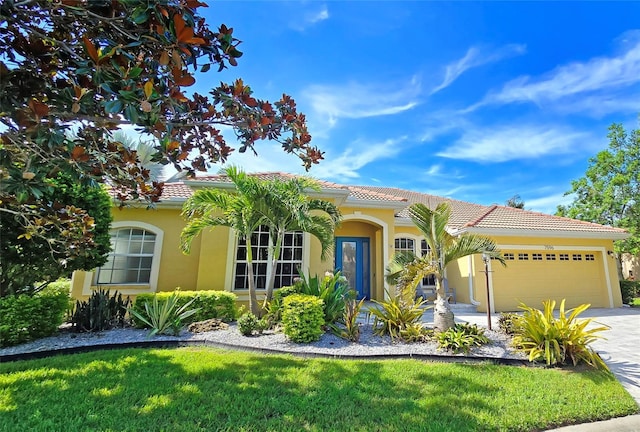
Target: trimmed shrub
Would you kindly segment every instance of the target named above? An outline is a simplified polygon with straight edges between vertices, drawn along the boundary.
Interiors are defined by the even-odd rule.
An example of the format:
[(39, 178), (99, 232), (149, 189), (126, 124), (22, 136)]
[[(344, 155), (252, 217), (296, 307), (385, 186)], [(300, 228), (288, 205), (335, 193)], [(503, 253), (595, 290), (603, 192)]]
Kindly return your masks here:
[(285, 335), (295, 342), (301, 342), (303, 343), (317, 341), (323, 333), (322, 327), (324, 324), (323, 300), (317, 297), (303, 294), (296, 294), (285, 297), (284, 301), (284, 309), (282, 315), (282, 319)]
[(71, 321), (75, 331), (82, 332), (102, 331), (110, 329), (114, 327), (125, 327), (127, 310), (131, 302), (129, 297), (123, 298), (121, 294), (116, 291), (111, 295), (109, 291), (101, 289), (93, 292), (88, 300), (84, 301), (77, 301), (73, 313)]
[(524, 310), (518, 330), (513, 340), (514, 345), (529, 355), (529, 361), (544, 361), (548, 366), (565, 365), (570, 361), (574, 366), (583, 362), (597, 369), (608, 371), (608, 367), (601, 358), (589, 345), (594, 341), (602, 337), (597, 334), (610, 328), (603, 326), (586, 329), (593, 319), (584, 319), (578, 320), (577, 316), (588, 308), (590, 304), (584, 304), (565, 312), (565, 299), (561, 303), (557, 319), (554, 314), (556, 302), (552, 300), (543, 301), (544, 310), (538, 310), (521, 303), (519, 307)]
[[(237, 297), (235, 294), (224, 291), (181, 291), (177, 290), (173, 292), (162, 292), (154, 294), (148, 293), (138, 294), (133, 305), (132, 310), (144, 315), (145, 311), (144, 303), (153, 302), (156, 297), (160, 305), (167, 300), (173, 293), (177, 293), (177, 307), (179, 308), (193, 300), (190, 307), (198, 310), (195, 314), (189, 317), (184, 324), (215, 318), (228, 322), (235, 320), (238, 315), (238, 308), (236, 303)], [(131, 317), (135, 326), (140, 328), (145, 326), (133, 313)]]
[(266, 309), (267, 313), (265, 317), (267, 328), (271, 328), (282, 321), (283, 299), (290, 295), (300, 293), (300, 289), (298, 285), (293, 285), (291, 286), (285, 286), (276, 290), (271, 301), (267, 305)]
[(259, 320), (254, 314), (249, 312), (243, 315), (239, 318), (237, 322), (240, 333), (245, 336), (252, 336), (254, 332), (261, 332), (261, 325)]
[(620, 285), (622, 297), (622, 302), (625, 304), (631, 304), (634, 298), (640, 297), (640, 281), (632, 281), (624, 280), (620, 281)]
[(304, 273), (300, 273), (300, 277), (295, 284), (300, 293), (317, 297), (323, 300), (324, 306), (323, 305), (324, 320), (327, 325), (333, 324), (341, 320), (344, 312), (346, 300), (355, 298), (355, 291), (349, 288), (348, 282), (346, 278), (342, 276), (340, 271), (334, 272), (326, 272), (323, 278), (317, 276), (307, 279)]
[(3, 347), (15, 345), (51, 335), (56, 333), (70, 304), (69, 294), (63, 290), (52, 289), (41, 292), (33, 296), (26, 295), (8, 296), (0, 299), (0, 346)]

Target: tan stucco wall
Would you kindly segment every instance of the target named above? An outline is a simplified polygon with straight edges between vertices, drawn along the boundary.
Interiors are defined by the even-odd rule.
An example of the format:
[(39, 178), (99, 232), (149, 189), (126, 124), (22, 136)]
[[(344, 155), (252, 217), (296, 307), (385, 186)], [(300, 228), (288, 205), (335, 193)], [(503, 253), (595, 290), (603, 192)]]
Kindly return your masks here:
[[(612, 241), (564, 238), (494, 237), (499, 246), (515, 246), (504, 249), (517, 253), (523, 246), (530, 255), (533, 251), (545, 254), (549, 251), (558, 254), (563, 250), (594, 254), (596, 262), (551, 262), (541, 261), (526, 267), (515, 263), (510, 267), (502, 268), (494, 261), (491, 276), (494, 311), (516, 310), (519, 300), (536, 307), (544, 298), (566, 299), (569, 307), (587, 302), (596, 307), (621, 306), (621, 301), (615, 261), (607, 252), (613, 249)], [(141, 286), (109, 287), (127, 293), (148, 292), (154, 288), (158, 291), (170, 291), (180, 286), (183, 290), (231, 290), (235, 240), (228, 229), (220, 227), (204, 232), (193, 241), (191, 255), (184, 255), (179, 248), (179, 235), (185, 224), (180, 215), (180, 208), (161, 208), (154, 210), (135, 208), (113, 209), (114, 221), (143, 221), (156, 227), (164, 233), (157, 287)], [(370, 239), (371, 272), (370, 276), (371, 298), (381, 301), (385, 296), (384, 268), (394, 252), (394, 238), (406, 233), (418, 239), (421, 233), (412, 226), (395, 226), (394, 209), (383, 209), (342, 207), (344, 219), (335, 236), (366, 237)], [(469, 294), (470, 282), (473, 298), (480, 303), (479, 310), (486, 311), (484, 265), (479, 255), (471, 259), (464, 258), (449, 266), (446, 273), (450, 286), (455, 287), (457, 302), (470, 303), (472, 299)], [(310, 276), (334, 269), (335, 254), (331, 253), (324, 262), (320, 257), (320, 243), (314, 238), (307, 236), (309, 245), (305, 255), (304, 271)], [(73, 279), (72, 292), (74, 297), (81, 298), (90, 284), (92, 273), (76, 272)], [(586, 264), (599, 266), (591, 275), (600, 281), (594, 284), (584, 279)], [(240, 300), (246, 298), (246, 292), (238, 292)]]
[(628, 254), (622, 254), (622, 265), (623, 275), (624, 279), (636, 280), (640, 280), (640, 256), (635, 256)]

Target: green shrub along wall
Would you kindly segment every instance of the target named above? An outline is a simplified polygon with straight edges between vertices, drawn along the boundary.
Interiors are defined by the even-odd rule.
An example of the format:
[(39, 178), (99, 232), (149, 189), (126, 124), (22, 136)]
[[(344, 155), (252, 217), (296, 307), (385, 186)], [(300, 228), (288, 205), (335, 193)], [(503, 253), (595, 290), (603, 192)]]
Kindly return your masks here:
[(635, 297), (640, 297), (640, 281), (630, 281), (624, 280), (626, 281), (620, 281), (621, 292), (622, 296), (622, 300), (624, 304), (630, 304)]
[[(189, 318), (185, 324), (215, 318), (227, 322), (235, 320), (238, 316), (237, 297), (235, 294), (224, 291), (176, 291), (178, 295), (178, 308), (194, 299), (194, 301), (189, 308), (194, 309), (199, 308), (198, 312)], [(173, 294), (172, 292), (162, 292), (156, 294), (147, 293), (137, 295), (133, 307), (134, 310), (144, 315), (145, 311), (144, 304), (153, 300), (155, 294), (160, 304)], [(145, 325), (131, 314), (131, 319), (136, 327), (144, 327)]]
[(315, 296), (300, 294), (294, 294), (284, 298), (284, 309), (282, 315), (282, 319), (285, 335), (295, 342), (310, 342), (318, 340), (324, 332), (322, 328), (324, 324), (324, 304), (323, 300)]
[(25, 294), (0, 298), (0, 347), (15, 345), (55, 334), (62, 323), (71, 306), (71, 300), (69, 294), (69, 281), (58, 281), (53, 283), (41, 292), (31, 296)]

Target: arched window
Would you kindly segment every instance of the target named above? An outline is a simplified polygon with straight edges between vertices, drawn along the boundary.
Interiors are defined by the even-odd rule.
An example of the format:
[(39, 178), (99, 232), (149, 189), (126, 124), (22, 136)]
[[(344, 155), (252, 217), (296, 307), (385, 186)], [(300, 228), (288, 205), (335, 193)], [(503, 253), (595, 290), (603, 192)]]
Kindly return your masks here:
[(148, 224), (136, 223), (137, 226), (126, 225), (122, 223), (115, 223), (110, 233), (112, 250), (108, 256), (107, 262), (95, 271), (94, 278), (94, 285), (156, 285), (162, 238), (162, 231)]

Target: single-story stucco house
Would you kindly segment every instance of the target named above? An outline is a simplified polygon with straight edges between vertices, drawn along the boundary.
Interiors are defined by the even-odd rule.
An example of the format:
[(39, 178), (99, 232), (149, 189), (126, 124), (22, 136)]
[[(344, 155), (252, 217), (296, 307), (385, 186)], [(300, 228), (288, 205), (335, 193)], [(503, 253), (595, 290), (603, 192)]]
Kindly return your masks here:
[[(333, 202), (343, 213), (343, 222), (336, 232), (334, 257), (321, 262), (319, 241), (307, 234), (291, 233), (286, 236), (276, 278), (276, 287), (290, 285), (301, 268), (306, 274), (319, 275), (335, 268), (340, 268), (361, 297), (377, 300), (385, 299), (384, 269), (394, 252), (410, 250), (420, 254), (426, 245), (407, 214), (408, 206), (419, 201), (433, 208), (442, 201), (450, 202), (452, 213), (449, 229), (454, 234), (469, 232), (494, 238), (504, 255), (508, 266), (488, 262), (491, 311), (516, 311), (519, 302), (538, 307), (544, 299), (566, 300), (569, 307), (588, 302), (594, 307), (618, 308), (622, 304), (613, 246), (614, 240), (626, 238), (628, 233), (621, 229), (498, 205), (481, 205), (395, 188), (367, 186), (352, 186), (320, 181), (321, 191), (311, 195)], [(180, 233), (185, 224), (180, 214), (183, 203), (196, 189), (208, 187), (232, 190), (234, 186), (223, 174), (165, 184), (163, 198), (155, 210), (130, 206), (120, 209), (114, 206), (112, 230), (113, 251), (107, 264), (93, 272), (74, 272), (71, 293), (78, 298), (89, 295), (94, 288), (106, 288), (130, 295), (150, 292), (171, 291), (178, 287), (184, 290), (224, 290), (236, 293), (240, 300), (248, 300), (245, 252), (229, 229), (221, 227), (205, 231), (193, 241), (191, 254), (184, 256), (179, 247)], [(487, 308), (485, 264), (480, 255), (462, 259), (448, 267), (446, 276), (451, 293), (455, 293), (455, 302), (477, 304), (480, 312)], [(268, 235), (259, 233), (257, 261), (258, 289), (265, 286), (268, 256)], [(265, 179), (290, 178), (292, 174), (280, 173), (255, 174)], [(422, 283), (428, 291), (433, 280), (427, 277)]]

